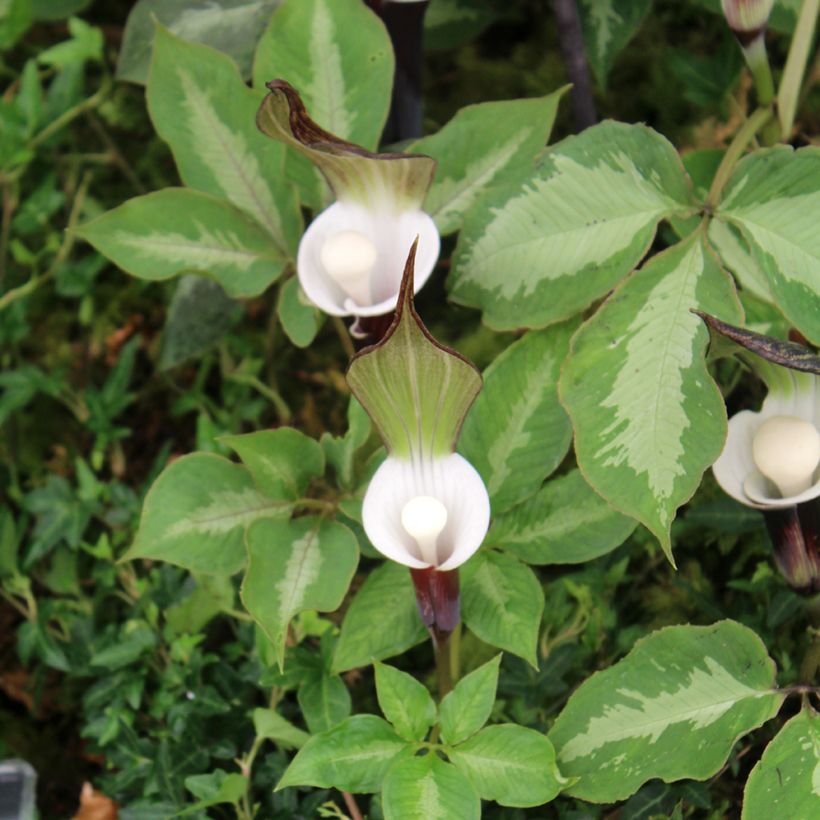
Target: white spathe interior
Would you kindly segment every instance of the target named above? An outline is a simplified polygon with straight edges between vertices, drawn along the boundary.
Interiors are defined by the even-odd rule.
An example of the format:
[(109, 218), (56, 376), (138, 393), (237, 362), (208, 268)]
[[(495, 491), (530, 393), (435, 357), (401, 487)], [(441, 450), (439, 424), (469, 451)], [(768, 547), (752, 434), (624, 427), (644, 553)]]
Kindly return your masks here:
[(354, 230), (346, 230), (332, 235), (326, 239), (320, 251), (320, 260), (327, 274), (352, 298), (359, 303), (366, 302), (370, 299), (370, 285), (371, 277), (377, 258), (378, 253), (375, 244), (366, 236)]
[(401, 523), (406, 532), (415, 539), (423, 559), (432, 565), (437, 564), (437, 539), (446, 525), (448, 516), (446, 506), (433, 496), (421, 495), (412, 498), (405, 503), (401, 511)]
[[(368, 209), (350, 202), (338, 201), (320, 213), (307, 229), (300, 242), (297, 257), (297, 272), (301, 286), (310, 301), (326, 313), (339, 316), (373, 316), (385, 314), (394, 309), (406, 261), (414, 241), (419, 237), (414, 274), (414, 292), (418, 292), (432, 273), (439, 255), (440, 240), (437, 228), (429, 215), (419, 210), (398, 211), (390, 204), (378, 209)], [(339, 235), (356, 234), (375, 250), (375, 257), (366, 282), (357, 283), (355, 295), (346, 289), (338, 279), (338, 267), (349, 264), (343, 260), (330, 261), (330, 256)], [(365, 247), (360, 240), (359, 247)]]
[(775, 484), (783, 497), (798, 495), (812, 486), (814, 474), (820, 461), (820, 433), (811, 422), (791, 416), (774, 416), (765, 420), (758, 428), (753, 437), (753, 459), (759, 471)]
[(820, 496), (820, 467), (815, 468), (810, 485), (804, 490), (796, 494), (785, 496), (778, 489), (775, 483), (761, 472), (754, 460), (754, 442), (756, 433), (768, 419), (780, 416), (792, 417), (807, 422), (820, 431), (820, 378), (815, 377), (799, 385), (794, 382), (792, 390), (769, 393), (759, 412), (744, 410), (729, 419), (727, 440), (722, 453), (712, 468), (716, 479), (724, 491), (740, 503), (761, 509), (790, 507)]
[[(388, 457), (376, 471), (367, 489), (362, 508), (362, 519), (365, 532), (375, 548), (389, 559), (413, 568), (435, 567), (443, 571), (456, 569), (478, 550), (487, 532), (490, 518), (490, 502), (484, 482), (471, 464), (458, 454), (417, 461)], [(446, 519), (434, 542), (435, 554), (425, 555), (416, 538), (406, 527), (403, 514), (408, 504), (420, 497), (430, 497), (443, 506), (446, 512)], [(408, 518), (411, 528), (417, 525)]]

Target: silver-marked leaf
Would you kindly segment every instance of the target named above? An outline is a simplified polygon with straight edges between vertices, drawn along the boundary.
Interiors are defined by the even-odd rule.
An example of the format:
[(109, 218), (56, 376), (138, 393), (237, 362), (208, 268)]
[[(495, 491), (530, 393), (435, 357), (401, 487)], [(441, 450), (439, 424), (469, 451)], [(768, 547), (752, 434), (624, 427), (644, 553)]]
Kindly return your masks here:
[[(408, 147), (409, 151), (430, 156), (439, 162), (436, 175), (423, 207), (434, 219), (441, 234), (449, 234), (459, 229), (464, 215), (482, 193), (492, 186), (524, 179), (532, 170), (536, 159), (542, 152), (549, 138), (560, 99), (568, 86), (545, 97), (482, 103), (463, 108), (437, 133), (414, 142)], [(470, 143), (470, 152), (463, 150), (466, 142)]]
[(453, 690), (444, 697), (440, 705), (440, 721), (442, 742), (452, 746), (459, 744), (479, 731), (489, 719), (495, 700), (501, 658), (499, 654), (458, 681)]
[(358, 591), (345, 615), (333, 660), (333, 669), (338, 672), (369, 665), (373, 660), (379, 660), (399, 654), (424, 640), (428, 636), (418, 613), (413, 585), (407, 568), (392, 562), (386, 562), (371, 573)]
[(775, 817), (811, 820), (820, 816), (820, 716), (809, 706), (805, 706), (801, 712), (787, 723), (765, 749), (761, 758), (750, 773), (744, 792), (742, 820), (770, 820)]
[(261, 293), (281, 274), (285, 261), (266, 231), (242, 211), (223, 200), (188, 189), (169, 188), (132, 199), (79, 227), (76, 232), (126, 272), (146, 280), (164, 280), (185, 272), (195, 271), (212, 276), (231, 297), (255, 296)]
[(477, 469), (486, 483), (494, 514), (498, 514), (534, 494), (549, 474), (560, 464), (570, 445), (572, 432), (570, 422), (558, 399), (558, 382), (561, 366), (568, 352), (570, 336), (578, 324), (573, 322), (540, 331), (531, 331), (498, 356), (483, 374), (484, 387), (466, 417), (457, 448)]
[(564, 564), (585, 562), (610, 552), (624, 542), (636, 527), (636, 521), (617, 512), (589, 487), (578, 469), (551, 480), (532, 498), (495, 519), (486, 540), (487, 545), (502, 549), (531, 564)]
[(274, 741), (280, 748), (287, 749), (300, 748), (309, 738), (309, 734), (295, 726), (272, 709), (262, 708), (255, 708), (252, 714), (255, 732), (258, 737)]
[(721, 768), (738, 738), (775, 716), (785, 696), (775, 690), (775, 668), (760, 638), (745, 626), (730, 620), (710, 626), (675, 626), (662, 629), (639, 641), (626, 657), (611, 668), (594, 674), (572, 695), (549, 733), (562, 774), (578, 779), (566, 790), (569, 795), (593, 802), (612, 802), (626, 798), (649, 780), (707, 779)]
[(290, 278), (281, 285), (277, 305), (277, 314), (282, 327), (291, 342), (298, 347), (303, 348), (308, 347), (313, 341), (321, 326), (324, 316), (314, 305), (308, 301), (299, 284), (298, 280), (295, 276)]
[(264, 430), (242, 435), (223, 436), (219, 439), (236, 452), (251, 474), (260, 493), (269, 498), (295, 500), (301, 497), (311, 480), (322, 475), (324, 471), (324, 454), (318, 442), (293, 428), (283, 427), (273, 430)]
[(276, 787), (276, 791), (294, 785), (307, 785), (323, 788), (334, 787), (355, 793), (379, 791), (386, 771), (397, 756), (403, 753), (409, 754), (412, 747), (399, 737), (387, 722), (375, 715), (357, 715), (347, 719), (329, 731), (314, 736), (301, 748)]
[(438, 820), (479, 820), (481, 814), (479, 797), (469, 780), (455, 767), (432, 752), (424, 756), (407, 757), (397, 760), (389, 769), (384, 779), (382, 801), (385, 820), (407, 820), (411, 818), (428, 818)]
[(260, 494), (246, 468), (214, 454), (194, 453), (175, 460), (158, 477), (146, 496), (135, 541), (125, 555), (124, 559), (149, 558), (169, 562), (196, 572), (230, 575), (239, 570), (245, 562), (244, 534), (246, 526), (257, 519), (288, 516), (293, 506), (286, 501), (269, 499)]
[(261, 627), (276, 649), (280, 667), (284, 665), (284, 653), (289, 623), (295, 615), (304, 610), (333, 611), (341, 605), (358, 563), (358, 546), (355, 536), (341, 524), (320, 518), (302, 517), (293, 520), (259, 521), (249, 528), (247, 533), (248, 565), (242, 587), (242, 599), (248, 611)]
[(712, 219), (709, 224), (708, 237), (710, 243), (720, 258), (723, 266), (731, 272), (743, 290), (748, 290), (759, 298), (771, 303), (773, 299), (771, 287), (765, 273), (755, 259), (750, 248), (738, 230), (731, 224), (718, 219)]
[(544, 594), (538, 579), (530, 568), (511, 555), (490, 551), (481, 551), (462, 567), (462, 617), (467, 627), (485, 642), (519, 656), (537, 668), (536, 646), (544, 605)]
[(615, 58), (623, 49), (635, 34), (650, 10), (652, 0), (580, 0), (579, 9), (587, 58), (601, 88), (606, 89), (608, 75)]
[[(259, 89), (277, 78), (284, 78), (298, 89), (318, 126), (341, 138), (371, 150), (376, 148), (388, 114), (394, 71), (393, 51), (388, 33), (380, 19), (359, 0), (284, 0), (260, 40), (254, 64), (254, 85)], [(316, 210), (326, 199), (326, 186), (305, 158), (289, 152), (285, 167), (290, 179), (298, 184), (304, 201)]]
[(151, 70), (147, 88), (147, 101), (152, 121), (158, 133), (170, 146), (182, 179), (187, 186), (228, 200), (247, 213), (270, 234), (282, 256), (294, 255), (302, 230), (302, 221), (294, 191), (283, 179), (285, 147), (266, 138), (255, 126), (255, 117), (262, 95), (246, 86), (230, 58), (209, 47), (185, 42), (160, 26), (157, 30)]
[(378, 702), (384, 715), (394, 727), (400, 736), (409, 741), (422, 741), (436, 718), (436, 706), (427, 688), (419, 681), (411, 675), (395, 668), (378, 662), (374, 664)]
[(347, 372), (347, 380), (353, 393), (368, 413), (390, 453), (403, 458), (440, 456), (452, 454), (465, 415), (481, 388), (481, 377), (473, 365), (459, 354), (437, 342), (429, 333), (416, 312), (413, 302), (413, 268), (416, 248), (414, 244), (407, 261), (393, 323), (379, 343), (363, 350), (354, 357)]
[(543, 327), (576, 314), (606, 292), (635, 267), (651, 243), (659, 220), (671, 215), (688, 215), (692, 209), (691, 195), (679, 157), (669, 141), (645, 126), (605, 122), (559, 143), (548, 150), (525, 185), (502, 186), (489, 192), (467, 214), (456, 251), (449, 286), (453, 301), (484, 310), (483, 322), (498, 330), (525, 327)]
[(277, 79), (266, 84), (269, 92), (262, 102), (255, 121), (262, 133), (289, 146), (311, 162), (324, 176), (338, 199), (358, 203), (373, 211), (379, 211), (391, 207), (397, 210), (419, 209), (430, 186), (436, 166), (436, 161), (423, 155), (392, 153), (373, 153), (326, 130), (311, 119), (297, 89), (285, 80)]
[(817, 229), (816, 215), (820, 209), (820, 148), (808, 147), (795, 151), (789, 147), (782, 146), (755, 152), (739, 163), (725, 191), (717, 214), (738, 226), (752, 248), (754, 255), (767, 277), (776, 302), (793, 324), (812, 342), (820, 343), (820, 235)]
[(183, 40), (206, 44), (232, 57), (238, 64), (244, 78), (250, 77), (254, 47), (269, 16), (281, 0), (219, 0), (218, 4), (199, 0), (138, 0), (129, 13), (117, 65), (117, 78), (136, 83), (145, 84), (148, 74), (156, 20)]
[(672, 560), (669, 530), (677, 508), (693, 495), (706, 468), (718, 458), (725, 440), (727, 426), (725, 406), (721, 393), (707, 372), (704, 355), (709, 336), (691, 309), (715, 310), (739, 318), (741, 314), (733, 284), (704, 243), (701, 230), (657, 256), (626, 281), (573, 338), (571, 354), (563, 369), (559, 395), (573, 422), (578, 464), (587, 481), (614, 507), (644, 523), (659, 540), (668, 557)]
[(326, 670), (322, 669), (302, 681), (297, 692), (299, 707), (312, 734), (330, 730), (351, 714), (352, 703), (349, 691), (340, 676), (329, 674)]
[(567, 782), (557, 770), (554, 747), (546, 736), (532, 729), (512, 724), (502, 724), (486, 727), (465, 742), (447, 751), (449, 759), (468, 777), (483, 800), (494, 800), (503, 806), (526, 807), (541, 805), (554, 799)]

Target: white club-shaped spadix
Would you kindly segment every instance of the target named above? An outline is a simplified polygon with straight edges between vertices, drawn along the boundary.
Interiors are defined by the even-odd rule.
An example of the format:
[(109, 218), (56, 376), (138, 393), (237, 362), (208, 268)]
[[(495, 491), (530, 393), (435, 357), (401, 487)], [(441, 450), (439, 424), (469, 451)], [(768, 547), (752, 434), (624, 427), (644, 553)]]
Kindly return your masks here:
[(775, 484), (784, 498), (797, 495), (810, 488), (813, 482), (813, 476), (820, 461), (820, 434), (813, 424), (805, 420), (789, 416), (775, 416), (766, 420), (759, 428), (753, 437), (753, 458), (759, 471)]
[(455, 569), (471, 557), (480, 547), (489, 526), (490, 506), (487, 490), (478, 472), (459, 454), (452, 454), (421, 461), (388, 457), (371, 479), (363, 503), (362, 518), (365, 531), (373, 546), (388, 558), (412, 568), (420, 569), (430, 567), (445, 571)]

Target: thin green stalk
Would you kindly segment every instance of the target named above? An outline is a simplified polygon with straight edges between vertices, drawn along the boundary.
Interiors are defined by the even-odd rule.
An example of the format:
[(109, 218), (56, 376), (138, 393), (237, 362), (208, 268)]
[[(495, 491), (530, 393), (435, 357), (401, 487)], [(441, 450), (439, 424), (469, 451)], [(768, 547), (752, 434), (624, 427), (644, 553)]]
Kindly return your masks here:
[(816, 23), (820, 9), (820, 0), (804, 0), (797, 21), (778, 93), (778, 114), (782, 137), (787, 140), (791, 133), (801, 92), (801, 87), (813, 40)]
[(275, 408), (280, 421), (284, 424), (288, 424), (292, 417), (291, 410), (279, 392), (265, 384), (257, 377), (248, 373), (236, 372), (232, 372), (225, 377), (229, 380), (239, 384), (244, 384), (255, 389), (264, 396), (271, 401)]
[[(749, 45), (743, 48), (744, 55), (754, 78), (756, 88), (759, 108), (767, 108), (773, 105), (775, 97), (774, 82), (766, 48), (764, 32), (761, 32)], [(776, 119), (772, 118), (761, 130), (761, 139), (764, 145), (769, 146), (776, 144), (780, 139), (781, 134), (779, 125)]]
[(457, 642), (452, 640), (452, 633), (441, 636), (433, 635), (433, 642), (437, 675), (439, 702), (453, 689), (454, 681), (453, 670), (454, 662), (452, 656), (453, 649)]
[(718, 206), (724, 186), (728, 181), (737, 163), (755, 136), (759, 129), (766, 125), (773, 116), (773, 111), (771, 107), (757, 109), (746, 121), (735, 135), (718, 168), (714, 178), (706, 201), (707, 209), (712, 210)]

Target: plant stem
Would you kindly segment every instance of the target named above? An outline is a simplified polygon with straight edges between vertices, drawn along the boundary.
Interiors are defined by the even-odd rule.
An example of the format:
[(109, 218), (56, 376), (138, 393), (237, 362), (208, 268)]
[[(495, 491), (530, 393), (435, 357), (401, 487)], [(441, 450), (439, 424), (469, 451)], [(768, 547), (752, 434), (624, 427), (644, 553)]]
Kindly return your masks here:
[(804, 0), (798, 18), (778, 93), (778, 114), (782, 138), (788, 140), (793, 127), (802, 82), (812, 42), (820, 5), (820, 0)]
[[(770, 107), (774, 101), (775, 95), (774, 83), (765, 43), (765, 31), (762, 32), (743, 49), (744, 55), (754, 78), (759, 107), (764, 108)], [(779, 125), (776, 119), (772, 118), (762, 129), (761, 138), (764, 145), (769, 146), (776, 144), (780, 139), (781, 134)]]
[(350, 813), (351, 820), (363, 820), (363, 816), (360, 811), (353, 795), (346, 791), (340, 790), (348, 810)]
[(356, 352), (355, 348), (347, 328), (341, 318), (337, 316), (332, 316), (331, 318), (334, 329), (348, 358), (352, 358)]
[(432, 637), (435, 657), (438, 687), (439, 702), (452, 690), (454, 681), (453, 676), (453, 662), (452, 653), (455, 642), (451, 639), (452, 633), (434, 633)]
[(39, 133), (32, 138), (28, 145), (28, 149), (35, 149), (83, 113), (95, 109), (107, 97), (112, 86), (110, 78), (106, 77), (100, 88), (95, 94), (69, 109), (55, 119)]
[(773, 111), (771, 107), (758, 108), (746, 121), (735, 135), (718, 168), (709, 191), (706, 202), (707, 210), (713, 210), (719, 203), (723, 189), (739, 160), (759, 129), (765, 125), (773, 116)]
[(581, 131), (597, 122), (597, 116), (578, 11), (575, 0), (553, 0), (553, 7), (557, 22), (561, 49), (568, 77), (572, 84), (571, 95), (577, 132)]

